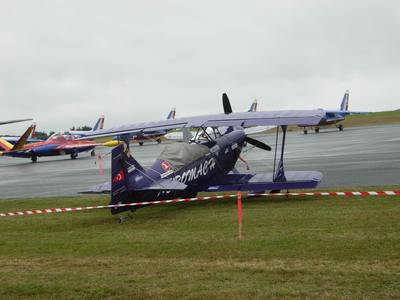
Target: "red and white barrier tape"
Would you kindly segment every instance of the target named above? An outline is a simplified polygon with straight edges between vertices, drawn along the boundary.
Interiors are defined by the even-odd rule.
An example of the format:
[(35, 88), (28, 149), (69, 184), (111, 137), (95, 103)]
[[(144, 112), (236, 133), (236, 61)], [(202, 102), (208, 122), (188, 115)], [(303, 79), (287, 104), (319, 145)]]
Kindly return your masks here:
[[(153, 201), (130, 203), (111, 205), (92, 206), (68, 208), (58, 208), (42, 209), (0, 213), (0, 217), (15, 216), (20, 216), (38, 214), (60, 213), (67, 212), (85, 211), (88, 210), (112, 208), (123, 207), (131, 207), (151, 205), (176, 203), (208, 200), (212, 200), (236, 198), (238, 194), (232, 194), (230, 195), (226, 195), (210, 196), (178, 199)], [(294, 192), (285, 193), (267, 194), (263, 193), (259, 194), (247, 194), (247, 197), (264, 196), (272, 197), (281, 196), (329, 196), (333, 197), (366, 196), (400, 196), (400, 191), (367, 191), (363, 192), (302, 192), (298, 193)]]

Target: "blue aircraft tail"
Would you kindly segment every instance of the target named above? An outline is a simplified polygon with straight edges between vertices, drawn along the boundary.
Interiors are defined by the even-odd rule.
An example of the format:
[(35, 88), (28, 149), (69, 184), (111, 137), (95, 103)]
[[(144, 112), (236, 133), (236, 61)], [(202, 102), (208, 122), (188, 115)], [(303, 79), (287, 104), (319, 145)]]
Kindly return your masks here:
[(93, 131), (94, 131), (98, 130), (103, 129), (104, 125), (104, 115), (102, 115), (97, 121), (92, 130)]
[[(112, 150), (112, 160), (111, 164), (112, 168), (111, 179), (111, 198), (110, 205), (132, 202), (136, 199), (129, 199), (130, 195), (129, 190), (133, 190), (136, 186), (140, 186), (142, 181), (147, 182), (148, 179), (143, 177), (144, 171), (143, 167), (131, 156), (125, 144), (120, 144)], [(112, 214), (117, 213), (128, 209), (115, 208), (111, 209)]]
[(257, 100), (254, 100), (254, 101), (251, 105), (248, 111), (249, 112), (256, 112), (257, 110)]
[(176, 108), (172, 108), (167, 117), (167, 120), (174, 119), (175, 119), (176, 112)]
[(343, 99), (340, 106), (340, 111), (348, 111), (349, 99), (349, 91), (347, 90), (344, 95)]

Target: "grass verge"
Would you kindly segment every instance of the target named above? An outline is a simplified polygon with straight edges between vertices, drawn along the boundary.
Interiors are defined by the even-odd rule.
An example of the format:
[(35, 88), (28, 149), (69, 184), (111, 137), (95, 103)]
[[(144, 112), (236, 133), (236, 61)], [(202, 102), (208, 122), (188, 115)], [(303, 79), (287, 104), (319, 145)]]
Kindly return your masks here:
[[(237, 240), (237, 221), (235, 200), (228, 200), (147, 207), (136, 212), (133, 220), (119, 225), (107, 210), (8, 218), (0, 218), (0, 298), (108, 298), (112, 299), (141, 298), (233, 299), (254, 298), (400, 298), (400, 202), (398, 197), (359, 197), (341, 198), (295, 197), (289, 198), (261, 198), (244, 200), (244, 240)], [(108, 197), (47, 198), (39, 201), (17, 200), (0, 202), (0, 211), (11, 211), (35, 208), (62, 207), (105, 204)]]

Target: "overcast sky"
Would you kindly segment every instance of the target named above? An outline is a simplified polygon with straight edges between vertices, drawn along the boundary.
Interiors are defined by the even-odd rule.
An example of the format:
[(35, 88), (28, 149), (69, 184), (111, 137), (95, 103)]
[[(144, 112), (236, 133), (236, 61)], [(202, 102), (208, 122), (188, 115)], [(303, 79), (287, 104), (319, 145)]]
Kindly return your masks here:
[[(160, 1), (148, 0), (34, 1), (2, 1), (0, 13), (0, 120), (33, 116), (41, 131), (68, 129), (73, 125), (92, 125), (100, 114), (106, 115), (106, 127), (140, 121), (164, 118), (171, 107), (177, 107), (177, 116), (185, 116), (221, 112), (221, 94), (226, 91), (230, 97), (234, 110), (246, 110), (254, 98), (259, 99), (259, 110), (327, 108), (336, 110), (346, 89), (350, 89), (350, 109), (366, 111), (400, 109), (400, 1), (300, 1), (234, 1), (202, 0)], [(29, 124), (1, 126), (0, 133), (20, 133)]]

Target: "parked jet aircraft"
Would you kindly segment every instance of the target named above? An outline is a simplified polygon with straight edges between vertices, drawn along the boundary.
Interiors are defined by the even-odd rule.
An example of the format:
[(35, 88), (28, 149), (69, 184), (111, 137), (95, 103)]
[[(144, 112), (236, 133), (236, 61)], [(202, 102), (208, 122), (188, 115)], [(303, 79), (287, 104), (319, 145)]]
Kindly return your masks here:
[[(162, 137), (163, 137), (169, 132), (165, 130), (155, 130), (157, 131), (142, 132), (132, 135), (131, 139), (138, 142), (140, 146), (143, 146), (144, 142), (147, 141), (156, 141), (159, 145), (162, 141)], [(176, 108), (172, 108), (172, 109), (167, 116), (166, 120), (171, 120), (175, 119), (176, 113)]]
[[(6, 156), (24, 158), (30, 158), (35, 163), (38, 157), (49, 156), (70, 155), (72, 159), (76, 159), (79, 153), (84, 152), (93, 151), (95, 147), (103, 144), (98, 144), (93, 141), (85, 140), (77, 140), (78, 136), (74, 136), (62, 133), (55, 133), (45, 141), (30, 144), (26, 144), (26, 142), (33, 129), (33, 125), (27, 129), (27, 130), (20, 138), (15, 145), (12, 144), (0, 138), (0, 145), (5, 151), (0, 152), (0, 156)], [(94, 155), (94, 151), (90, 154)]]
[[(112, 167), (111, 182), (93, 188), (89, 191), (95, 193), (111, 192), (111, 205), (157, 200), (173, 199), (179, 197), (195, 197), (198, 192), (214, 192), (235, 190), (250, 191), (313, 188), (321, 181), (322, 173), (314, 171), (305, 171), (285, 172), (283, 160), (285, 147), (287, 125), (312, 124), (318, 124), (321, 120), (325, 113), (321, 110), (311, 110), (307, 111), (279, 111), (218, 114), (152, 122), (138, 123), (96, 132), (90, 136), (94, 137), (113, 136), (118, 135), (126, 142), (112, 150)], [(267, 151), (271, 150), (270, 146), (246, 136), (243, 128), (251, 126), (273, 126), (281, 126), (283, 132), (279, 162), (275, 161), (273, 173), (253, 174), (239, 174), (235, 168), (245, 142)], [(199, 132), (205, 133), (207, 140), (202, 142), (194, 143), (176, 143), (168, 145), (150, 168), (145, 168), (134, 159), (129, 150), (128, 136), (140, 132), (176, 129), (174, 128), (199, 128)], [(219, 128), (228, 126), (228, 130), (218, 137), (214, 138), (206, 132), (206, 127)], [(129, 206), (113, 207), (110, 212), (114, 214), (133, 209)], [(275, 147), (275, 158), (278, 146), (278, 141)], [(225, 94), (223, 98), (229, 101)]]
[(93, 127), (92, 130), (86, 131), (84, 131), (70, 130), (65, 133), (72, 135), (82, 137), (86, 136), (89, 133), (94, 132), (94, 131), (103, 129), (104, 125), (104, 115), (102, 115), (97, 121)]
[(349, 93), (348, 89), (345, 93), (342, 101), (339, 110), (326, 110), (325, 116), (322, 119), (320, 123), (316, 125), (304, 124), (299, 125), (299, 127), (303, 127), (304, 134), (307, 134), (308, 132), (307, 128), (314, 129), (316, 133), (319, 133), (320, 128), (332, 125), (338, 124), (336, 127), (340, 130), (338, 131), (343, 131), (343, 125), (338, 123), (345, 120), (345, 116), (353, 114), (365, 114), (368, 112), (357, 112), (348, 110), (349, 100)]

